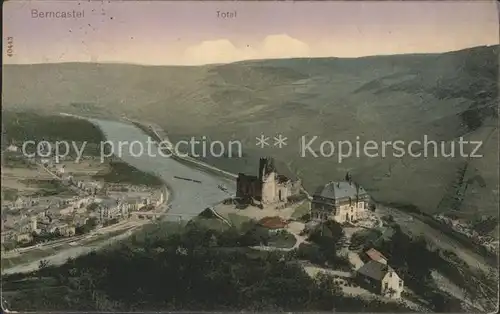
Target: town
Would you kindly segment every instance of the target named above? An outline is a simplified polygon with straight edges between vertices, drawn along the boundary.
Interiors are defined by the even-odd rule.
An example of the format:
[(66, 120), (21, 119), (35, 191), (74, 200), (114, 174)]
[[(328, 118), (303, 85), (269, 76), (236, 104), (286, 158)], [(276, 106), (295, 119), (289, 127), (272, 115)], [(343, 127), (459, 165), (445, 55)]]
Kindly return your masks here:
[[(18, 195), (9, 200), (4, 196), (2, 200), (2, 250), (7, 252), (22, 247), (28, 247), (62, 238), (72, 238), (101, 228), (136, 219), (154, 218), (154, 215), (140, 215), (145, 212), (153, 213), (166, 202), (169, 192), (165, 189), (157, 189), (146, 186), (140, 186), (123, 183), (112, 183), (92, 178), (87, 171), (91, 165), (98, 165), (97, 161), (92, 156), (85, 156), (86, 160), (80, 164), (64, 160), (57, 162), (53, 159), (38, 159), (34, 157), (27, 158), (22, 155), (18, 146), (11, 144), (7, 149), (8, 159), (26, 163), (26, 167), (22, 169), (2, 169), (2, 185), (8, 185), (15, 183), (19, 186), (19, 182), (36, 181), (33, 183), (51, 183), (59, 188), (55, 191), (40, 191), (29, 184), (32, 192), (27, 195)], [(36, 179), (30, 178), (31, 172), (35, 172)], [(18, 177), (25, 173), (26, 177)]]

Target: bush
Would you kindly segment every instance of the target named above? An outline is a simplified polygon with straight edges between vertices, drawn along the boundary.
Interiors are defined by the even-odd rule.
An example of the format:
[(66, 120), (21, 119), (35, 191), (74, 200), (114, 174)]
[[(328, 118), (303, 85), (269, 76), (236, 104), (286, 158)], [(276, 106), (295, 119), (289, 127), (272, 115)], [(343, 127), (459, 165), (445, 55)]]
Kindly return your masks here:
[(269, 241), (269, 246), (271, 246), (281, 248), (289, 248), (293, 247), (296, 243), (296, 239), (294, 235), (290, 233), (285, 230), (281, 230), (276, 234), (270, 236)]
[(351, 238), (351, 243), (350, 248), (353, 249), (358, 249), (362, 247), (371, 246), (372, 246), (374, 242), (378, 239), (379, 239), (382, 234), (382, 232), (378, 230), (374, 229), (370, 229), (366, 230), (362, 230), (353, 234)]
[(240, 239), (240, 244), (243, 246), (249, 246), (264, 245), (268, 245), (269, 241), (271, 238), (268, 229), (265, 228), (258, 225), (255, 225), (241, 236)]
[[(29, 289), (17, 292), (11, 300), (12, 308), (23, 310), (34, 309), (48, 311), (75, 309), (83, 311), (113, 311), (117, 312), (142, 311), (194, 311), (202, 309), (206, 311), (306, 311), (361, 311), (372, 310), (372, 303), (359, 299), (341, 296), (340, 289), (330, 276), (320, 275), (313, 281), (294, 260), (293, 254), (285, 254), (274, 252), (265, 252), (233, 247), (219, 247), (224, 235), (235, 243), (240, 236), (234, 228), (221, 232), (208, 230), (193, 224), (176, 233), (166, 235), (166, 229), (149, 227), (145, 229), (143, 238), (138, 234), (132, 239), (111, 248), (79, 257), (59, 267), (49, 267), (37, 272), (29, 284), (43, 284), (48, 289)], [(29, 278), (31, 275), (22, 274), (22, 279), (14, 275), (3, 277), (3, 282)], [(390, 305), (387, 310), (408, 312), (407, 308)], [(59, 286), (48, 287), (50, 281)], [(64, 286), (59, 285), (63, 280)], [(230, 232), (234, 238), (230, 239)]]

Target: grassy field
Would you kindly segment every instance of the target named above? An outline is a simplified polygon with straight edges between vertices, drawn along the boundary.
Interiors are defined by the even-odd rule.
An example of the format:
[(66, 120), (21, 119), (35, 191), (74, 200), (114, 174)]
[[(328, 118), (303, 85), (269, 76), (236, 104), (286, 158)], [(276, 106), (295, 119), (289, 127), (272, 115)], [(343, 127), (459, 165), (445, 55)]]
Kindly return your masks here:
[(25, 253), (21, 255), (10, 258), (2, 258), (2, 268), (10, 268), (14, 266), (30, 262), (34, 260), (50, 256), (56, 253), (57, 250), (50, 248), (42, 248), (38, 249), (32, 249), (29, 253)]
[(282, 231), (275, 234), (271, 235), (268, 245), (273, 247), (282, 248), (291, 248), (295, 245), (296, 241), (296, 238), (290, 233), (286, 231)]
[(43, 196), (58, 195), (62, 196), (63, 195), (75, 195), (75, 193), (65, 186), (63, 186), (59, 180), (53, 179), (40, 180), (36, 179), (26, 179), (20, 181), (28, 187), (28, 188), (32, 187), (35, 191), (33, 195)]
[(252, 220), (250, 217), (236, 214), (232, 213), (230, 213), (226, 216), (229, 216), (227, 217), (231, 224), (237, 228), (239, 228), (246, 223), (250, 222)]
[(13, 201), (14, 201), (17, 199), (18, 193), (18, 191), (19, 190), (6, 187), (2, 187), (1, 190), (2, 196), (2, 200)]
[(7, 151), (2, 153), (2, 167), (11, 168), (28, 168), (32, 169), (36, 168), (36, 166), (30, 163), (25, 159), (20, 156), (16, 153)]
[[(231, 172), (257, 173), (258, 157), (275, 156), (280, 173), (299, 175), (309, 192), (329, 181), (342, 179), (347, 171), (376, 199), (384, 202), (409, 203), (428, 213), (454, 212), (469, 220), (475, 215), (498, 215), (498, 171), (491, 171), (491, 167), (498, 169), (497, 97), (498, 93), (498, 46), (473, 48), (449, 53), (366, 57), (354, 59), (330, 58), (245, 61), (230, 64), (184, 67), (97, 64), (76, 64), (6, 65), (4, 107), (41, 108), (52, 111), (92, 114), (110, 118), (123, 115), (143, 121), (150, 121), (163, 127), (172, 141), (193, 136), (206, 136), (212, 141), (240, 140), (244, 150), (241, 158), (208, 158), (204, 161)], [(462, 137), (483, 141), (482, 158), (470, 159), (459, 157), (394, 157), (389, 149), (386, 157), (353, 156), (340, 162), (337, 156), (316, 158), (310, 154), (301, 157), (298, 144), (302, 136), (318, 138), (311, 148), (318, 153), (321, 142), (326, 139), (335, 143), (346, 139), (355, 143), (358, 135), (361, 145), (370, 139), (377, 142), (401, 140), (408, 144), (414, 140), (422, 141), (425, 134), (429, 139), (449, 143)], [(288, 145), (280, 149), (271, 146), (265, 149), (255, 148), (255, 138), (263, 133), (271, 138), (280, 133), (288, 138)], [(43, 83), (31, 84), (29, 77), (44, 77)], [(464, 196), (450, 203), (459, 190)], [(463, 173), (464, 164), (468, 169)]]
[(298, 220), (308, 214), (309, 214), (310, 210), (310, 202), (308, 201), (303, 201), (295, 210), (292, 214), (291, 217), (293, 219)]

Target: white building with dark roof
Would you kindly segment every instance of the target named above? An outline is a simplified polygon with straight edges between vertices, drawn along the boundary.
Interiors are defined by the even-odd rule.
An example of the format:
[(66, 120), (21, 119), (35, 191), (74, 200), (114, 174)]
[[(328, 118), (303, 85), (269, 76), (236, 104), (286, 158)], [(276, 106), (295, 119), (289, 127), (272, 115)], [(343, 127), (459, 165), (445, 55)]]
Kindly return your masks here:
[(7, 147), (7, 151), (12, 152), (18, 152), (19, 149), (18, 148), (16, 145), (11, 144)]
[(394, 270), (389, 265), (373, 260), (371, 260), (356, 271), (356, 277), (358, 284), (362, 287), (368, 290), (386, 297), (394, 299), (399, 299), (404, 289), (404, 285), (403, 281)]
[(342, 181), (340, 182), (331, 182), (317, 189), (313, 196), (311, 204), (311, 218), (314, 220), (326, 220), (331, 219), (340, 223), (357, 221), (368, 208), (369, 204), (369, 196), (365, 190), (354, 182)]

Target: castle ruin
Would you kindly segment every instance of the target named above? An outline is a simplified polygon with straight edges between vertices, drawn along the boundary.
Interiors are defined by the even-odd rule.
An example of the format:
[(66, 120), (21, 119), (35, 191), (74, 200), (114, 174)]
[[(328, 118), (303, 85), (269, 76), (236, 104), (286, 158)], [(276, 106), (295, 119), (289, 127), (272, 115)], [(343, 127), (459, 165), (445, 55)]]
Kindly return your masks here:
[(293, 180), (284, 175), (278, 174), (274, 162), (273, 158), (260, 158), (258, 176), (248, 175), (241, 173), (239, 173), (237, 180), (237, 186), (236, 197), (246, 199), (253, 199), (261, 202), (262, 205), (281, 204), (287, 203), (289, 197), (300, 194), (301, 180)]

